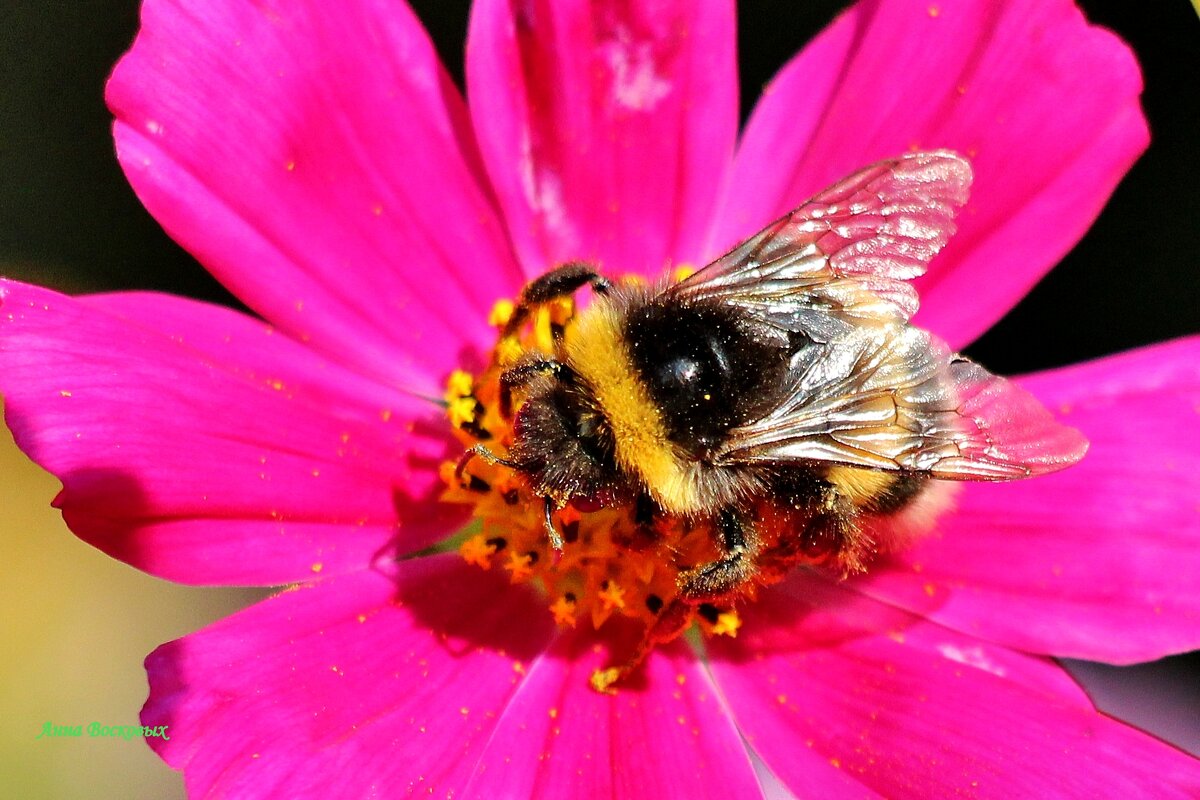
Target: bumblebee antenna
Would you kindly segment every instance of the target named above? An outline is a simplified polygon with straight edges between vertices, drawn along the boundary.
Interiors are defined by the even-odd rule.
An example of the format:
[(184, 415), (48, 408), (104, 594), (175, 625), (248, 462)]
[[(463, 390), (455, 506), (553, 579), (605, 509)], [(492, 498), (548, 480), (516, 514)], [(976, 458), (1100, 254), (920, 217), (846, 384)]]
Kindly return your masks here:
[(564, 546), (564, 541), (562, 536), (555, 527), (552, 517), (552, 513), (555, 507), (554, 500), (548, 495), (543, 497), (544, 525), (547, 535), (554, 550), (556, 559), (561, 558)]

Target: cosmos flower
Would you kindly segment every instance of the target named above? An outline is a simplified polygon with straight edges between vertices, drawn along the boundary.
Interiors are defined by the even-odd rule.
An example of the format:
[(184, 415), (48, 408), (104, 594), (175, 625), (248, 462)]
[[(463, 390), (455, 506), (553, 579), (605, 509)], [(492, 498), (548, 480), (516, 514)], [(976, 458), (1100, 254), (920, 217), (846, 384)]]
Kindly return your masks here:
[(263, 319), (176, 297), (131, 292), (75, 298), (12, 282), (0, 284), (0, 387), (17, 444), (64, 483), (56, 503), (81, 539), (147, 572), (184, 583), (297, 586), (151, 654), (145, 726), (170, 725), (171, 738), (149, 741), (196, 796), (480, 796), (748, 797), (762, 792), (750, 751), (797, 796), (1194, 796), (1200, 789), (1197, 761), (1099, 712), (1049, 656), (1070, 656), (1127, 664), (1200, 645), (1196, 507), (1200, 470), (1193, 432), (1200, 395), (1200, 339), (1187, 339), (1022, 379), (1024, 385), (1092, 441), (1089, 457), (1072, 470), (1025, 483), (965, 487), (933, 536), (846, 582), (800, 573), (745, 609), (741, 634), (662, 646), (616, 695), (593, 692), (587, 678), (629, 633), (617, 617), (604, 627), (556, 625), (536, 591), (428, 548), (464, 523), (462, 509), (441, 503), (440, 465), (458, 452), (438, 398), (456, 367), (478, 368), (495, 338), (488, 312), (530, 278), (563, 261), (590, 258), (612, 274), (650, 274), (705, 261), (828, 183), (867, 163), (916, 148), (952, 148), (971, 158), (977, 178), (957, 235), (920, 281), (921, 324), (961, 348), (996, 321), (1076, 242), (1147, 141), (1138, 67), (1127, 47), (1064, 2), (862, 2), (842, 15), (776, 76), (738, 139), (733, 9), (729, 3), (478, 0), (467, 46), (468, 105), (443, 70), (421, 25), (401, 0), (242, 3), (234, 0), (146, 0), (139, 36), (108, 84), (119, 159), (139, 196), (164, 227)]

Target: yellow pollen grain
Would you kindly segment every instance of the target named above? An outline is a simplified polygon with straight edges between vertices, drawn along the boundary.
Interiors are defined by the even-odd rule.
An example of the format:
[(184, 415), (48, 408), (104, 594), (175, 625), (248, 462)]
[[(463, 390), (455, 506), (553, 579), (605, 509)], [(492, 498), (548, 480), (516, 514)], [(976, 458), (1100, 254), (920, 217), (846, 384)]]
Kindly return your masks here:
[(569, 298), (561, 298), (553, 301), (548, 305), (547, 309), (552, 323), (559, 326), (564, 326), (571, 321), (575, 313), (574, 301)]
[(490, 326), (500, 328), (506, 325), (513, 315), (515, 308), (514, 303), (508, 299), (499, 299), (493, 306), (489, 314), (487, 321)]
[(550, 606), (550, 610), (557, 625), (561, 626), (574, 628), (577, 622), (575, 614), (576, 604), (565, 597), (561, 596)]
[(474, 380), (471, 374), (462, 370), (454, 370), (447, 380), (447, 387), (445, 397), (448, 402), (471, 395), (474, 387)]
[(928, 9), (928, 13), (931, 18), (937, 18), (940, 14), (940, 8), (937, 6), (930, 6)]
[(936, 586), (931, 583), (925, 583), (923, 586), (923, 590), (927, 596), (932, 597), (936, 594)]
[(65, 397), (63, 398), (68, 398), (72, 396), (72, 392), (68, 390), (60, 390), (60, 396)]
[(589, 682), (590, 686), (596, 691), (601, 693), (615, 695), (617, 691), (613, 688), (613, 684), (619, 679), (621, 673), (619, 668), (613, 667), (594, 671), (590, 677)]
[(525, 349), (517, 339), (513, 337), (507, 337), (499, 341), (495, 349), (495, 359), (498, 364), (505, 367), (512, 365), (525, 353)]
[(719, 614), (716, 622), (712, 628), (713, 635), (723, 635), (732, 638), (736, 638), (738, 631), (742, 625), (739, 615), (733, 609)]
[(545, 353), (553, 352), (555, 348), (555, 341), (552, 326), (552, 317), (547, 309), (539, 309), (534, 315), (534, 344), (537, 349)]
[(323, 567), (323, 562), (314, 562), (310, 568), (313, 573), (318, 573), (322, 571)]
[(558, 709), (552, 706), (548, 711), (548, 716), (552, 719), (557, 718), (558, 714)]
[(474, 390), (474, 380), (468, 372), (464, 372), (460, 369), (455, 369), (446, 383), (445, 399), (446, 403), (446, 415), (450, 420), (450, 425), (459, 428), (475, 420), (475, 397), (471, 394)]
[(488, 543), (483, 535), (479, 534), (463, 542), (459, 549), (460, 554), (466, 563), (479, 567), (489, 571), (492, 565), (491, 557), (496, 553), (496, 546)]
[(532, 560), (529, 555), (518, 553), (514, 551), (509, 554), (507, 563), (505, 565), (505, 569), (509, 571), (512, 583), (517, 583), (526, 580), (533, 574), (532, 569)]
[(606, 611), (611, 611), (615, 609), (624, 609), (626, 604), (624, 599), (625, 591), (614, 581), (608, 581), (598, 594), (598, 596)]

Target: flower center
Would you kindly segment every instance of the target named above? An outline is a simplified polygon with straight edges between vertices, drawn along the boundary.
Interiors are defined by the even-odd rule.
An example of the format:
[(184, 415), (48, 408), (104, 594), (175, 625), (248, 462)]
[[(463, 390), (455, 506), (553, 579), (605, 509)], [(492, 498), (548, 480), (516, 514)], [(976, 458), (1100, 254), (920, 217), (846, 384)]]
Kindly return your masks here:
[[(719, 558), (717, 520), (681, 518), (648, 506), (644, 499), (583, 509), (570, 505), (552, 511), (551, 521), (563, 540), (561, 553), (555, 551), (547, 532), (543, 498), (536, 494), (520, 470), (479, 457), (466, 462), (443, 463), (444, 501), (472, 506), (474, 521), (458, 548), (462, 559), (483, 570), (503, 569), (514, 584), (530, 584), (545, 596), (548, 612), (560, 628), (589, 625), (598, 630), (617, 615), (636, 621), (644, 630), (642, 643), (623, 666), (598, 671), (592, 678), (592, 687), (605, 692), (630, 672), (654, 645), (673, 640), (695, 625), (703, 635), (736, 637), (742, 622), (733, 604), (752, 597), (758, 588), (778, 582), (796, 565), (825, 562), (830, 554), (818, 548), (774, 548), (779, 557), (762, 561), (751, 580), (730, 595), (709, 603), (681, 599), (681, 587), (688, 573)], [(535, 309), (522, 329), (498, 339), (487, 366), (476, 376), (458, 370), (449, 377), (445, 398), (448, 418), (465, 449), (481, 445), (501, 458), (513, 447), (515, 408), (503, 414), (500, 376), (530, 353), (552, 354), (576, 319), (574, 301), (559, 298)], [(783, 519), (767, 505), (756, 510), (756, 526), (768, 552), (793, 520)], [(488, 322), (502, 330), (514, 311), (513, 302), (501, 301), (494, 308)], [(523, 399), (518, 391), (511, 400), (518, 408)]]

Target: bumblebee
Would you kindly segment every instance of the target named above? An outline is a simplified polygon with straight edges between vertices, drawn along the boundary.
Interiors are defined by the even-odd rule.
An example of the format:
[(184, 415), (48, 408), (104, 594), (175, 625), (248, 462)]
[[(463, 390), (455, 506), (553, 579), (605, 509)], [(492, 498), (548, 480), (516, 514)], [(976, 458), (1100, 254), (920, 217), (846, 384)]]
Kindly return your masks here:
[(594, 296), (547, 353), (527, 353), (500, 376), (500, 412), (513, 420), (511, 448), (503, 457), (480, 445), (466, 451), (458, 471), (474, 456), (515, 469), (543, 501), (546, 532), (559, 552), (563, 541), (553, 522), (553, 512), (570, 504), (583, 512), (625, 504), (683, 520), (704, 522), (712, 532), (717, 557), (679, 574), (678, 599), (692, 607), (735, 599), (766, 572), (777, 575), (800, 563), (826, 562), (845, 572), (858, 571), (901, 525), (879, 524), (910, 513), (944, 481), (995, 481), (1025, 478), (1066, 467), (1082, 457), (1088, 444), (1077, 431), (1060, 425), (1028, 392), (982, 368), (909, 321), (919, 304), (910, 280), (921, 275), (954, 232), (953, 215), (966, 201), (972, 174), (968, 162), (947, 150), (910, 154), (867, 167), (818, 195), (688, 278), (656, 286), (613, 284), (589, 264), (572, 262), (526, 285), (501, 336), (515, 334), (536, 308), (590, 286)]

